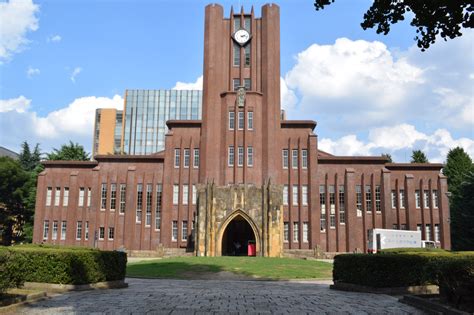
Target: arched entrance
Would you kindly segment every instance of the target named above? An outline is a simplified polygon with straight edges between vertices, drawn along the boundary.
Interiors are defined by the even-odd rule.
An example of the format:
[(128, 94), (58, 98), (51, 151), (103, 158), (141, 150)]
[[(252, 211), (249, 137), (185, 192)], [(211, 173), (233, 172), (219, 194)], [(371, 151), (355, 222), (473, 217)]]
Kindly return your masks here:
[(227, 225), (222, 236), (222, 245), (221, 254), (229, 256), (247, 256), (247, 246), (249, 241), (254, 241), (255, 243), (256, 238), (253, 230), (251, 226), (247, 220), (240, 215), (236, 215)]

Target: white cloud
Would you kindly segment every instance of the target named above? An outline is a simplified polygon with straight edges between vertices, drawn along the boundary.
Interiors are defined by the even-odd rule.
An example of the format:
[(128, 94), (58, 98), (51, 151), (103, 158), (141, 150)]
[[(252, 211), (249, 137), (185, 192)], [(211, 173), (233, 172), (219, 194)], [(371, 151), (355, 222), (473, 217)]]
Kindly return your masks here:
[(80, 67), (76, 67), (71, 74), (70, 78), (73, 83), (75, 83), (76, 76), (82, 72), (82, 68)]
[(22, 95), (17, 98), (4, 100), (0, 100), (0, 113), (8, 112), (10, 111), (14, 111), (18, 113), (23, 113), (29, 108), (31, 101)]
[(285, 111), (292, 110), (294, 109), (296, 105), (298, 100), (293, 90), (289, 89), (285, 81), (281, 76), (280, 78), (280, 90), (281, 96), (280, 94), (281, 104), (281, 108), (285, 110)]
[(11, 0), (8, 2), (0, 2), (0, 19), (1, 23), (0, 32), (0, 60), (8, 60), (13, 54), (22, 50), (29, 42), (26, 36), (27, 32), (32, 31), (36, 31), (38, 28), (38, 19), (35, 15), (39, 10), (39, 6), (33, 3), (32, 0)]
[(60, 42), (62, 39), (63, 38), (59, 35), (52, 35), (47, 38), (47, 42)]
[(40, 70), (38, 68), (34, 68), (30, 66), (30, 68), (29, 66), (27, 70), (26, 74), (27, 72), (27, 77), (30, 78), (31, 78), (35, 75), (39, 75), (40, 74)]
[(174, 87), (171, 89), (178, 90), (202, 90), (203, 86), (203, 77), (201, 74), (201, 76), (197, 78), (196, 82), (187, 83), (178, 81)]

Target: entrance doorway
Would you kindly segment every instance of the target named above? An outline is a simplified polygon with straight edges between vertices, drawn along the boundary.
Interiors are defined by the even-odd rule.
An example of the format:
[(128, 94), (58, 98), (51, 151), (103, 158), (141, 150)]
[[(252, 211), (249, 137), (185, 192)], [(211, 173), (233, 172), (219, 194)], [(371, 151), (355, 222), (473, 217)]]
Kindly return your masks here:
[(255, 242), (255, 235), (249, 223), (242, 216), (238, 215), (228, 224), (224, 232), (222, 239), (222, 255), (231, 256), (247, 256), (247, 246), (249, 241)]

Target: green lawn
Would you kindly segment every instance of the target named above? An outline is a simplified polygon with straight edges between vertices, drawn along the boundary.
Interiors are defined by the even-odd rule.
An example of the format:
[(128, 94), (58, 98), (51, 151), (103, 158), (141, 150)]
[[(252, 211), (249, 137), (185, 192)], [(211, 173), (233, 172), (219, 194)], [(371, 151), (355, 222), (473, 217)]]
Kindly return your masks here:
[(250, 277), (259, 278), (280, 280), (289, 279), (332, 279), (332, 264), (313, 260), (309, 260), (286, 258), (241, 257), (176, 257), (174, 258), (168, 258), (128, 263), (127, 268), (127, 276), (167, 278), (185, 279), (208, 274), (217, 273), (221, 271), (226, 271)]

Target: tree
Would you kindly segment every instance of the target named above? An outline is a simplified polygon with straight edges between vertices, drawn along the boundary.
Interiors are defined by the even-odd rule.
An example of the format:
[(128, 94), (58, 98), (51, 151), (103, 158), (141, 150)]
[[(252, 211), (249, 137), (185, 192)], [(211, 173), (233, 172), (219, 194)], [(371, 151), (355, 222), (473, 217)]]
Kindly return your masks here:
[(85, 152), (84, 147), (78, 143), (74, 143), (70, 140), (69, 144), (63, 144), (59, 150), (54, 148), (52, 153), (47, 154), (47, 160), (69, 160), (82, 161), (86, 161), (90, 159), (89, 153)]
[(392, 157), (391, 154), (387, 153), (382, 153), (381, 156), (386, 158), (388, 163), (393, 163)]
[(472, 171), (464, 176), (464, 180), (460, 185), (456, 194), (452, 197), (451, 210), (452, 247), (456, 250), (474, 250), (474, 172)]
[(443, 170), (443, 175), (447, 176), (448, 186), (449, 191), (453, 194), (456, 193), (460, 185), (463, 181), (465, 176), (473, 169), (472, 159), (470, 157), (461, 147), (456, 147), (448, 152), (446, 164)]
[(425, 154), (420, 150), (415, 150), (412, 152), (411, 163), (429, 163), (429, 162)]
[(36, 144), (36, 145), (33, 152), (31, 152), (29, 144), (26, 141), (21, 144), (22, 150), (19, 155), (19, 160), (20, 164), (25, 171), (32, 171), (37, 167), (40, 165), (41, 158), (40, 147), (39, 149), (39, 144)]
[[(438, 34), (446, 41), (448, 38), (452, 39), (462, 35), (461, 28), (474, 28), (474, 4), (468, 0), (424, 0), (374, 0), (373, 4), (364, 15), (364, 19), (360, 26), (365, 30), (368, 28), (377, 28), (376, 33), (387, 35), (390, 31), (390, 26), (404, 20), (406, 15), (414, 15), (410, 25), (416, 28), (416, 36), (417, 46), (424, 52), (430, 45), (435, 43)], [(315, 0), (314, 6), (316, 10), (321, 10), (336, 0)]]

